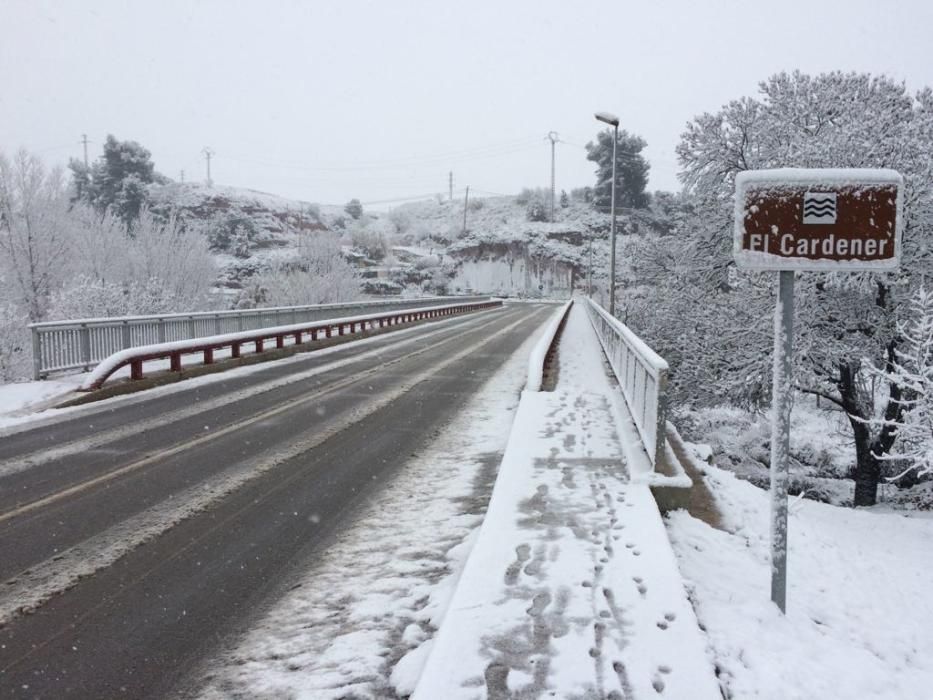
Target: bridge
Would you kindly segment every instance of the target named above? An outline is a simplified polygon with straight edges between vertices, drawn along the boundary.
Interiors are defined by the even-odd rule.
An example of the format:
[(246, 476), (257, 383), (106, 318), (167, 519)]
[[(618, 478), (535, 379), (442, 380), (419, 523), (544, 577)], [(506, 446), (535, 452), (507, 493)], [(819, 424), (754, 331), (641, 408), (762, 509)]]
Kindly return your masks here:
[[(417, 667), (399, 686), (415, 698), (506, 697), (517, 688), (564, 697), (719, 697), (718, 685), (665, 533), (660, 511), (683, 504), (692, 483), (676, 453), (678, 439), (666, 416), (667, 364), (628, 328), (591, 300), (580, 296), (565, 305), (480, 298), (413, 300), (349, 308), (296, 307), (262, 312), (84, 320), (33, 327), (36, 376), (89, 369), (84, 387), (61, 408), (0, 433), (0, 688), (10, 697), (154, 697), (200, 693), (249, 696), (224, 666), (251, 630), (264, 627), (295, 589), (317, 590), (352, 628), (353, 596), (366, 572), (327, 580), (324, 562), (372, 518), (388, 518), (396, 529), (385, 551), (366, 555), (416, 578), (423, 601), (401, 616), (382, 596), (384, 633), (395, 645), (396, 670)], [(438, 555), (404, 545), (404, 523), (426, 518), (444, 483), (464, 479), (440, 524), (473, 517), (474, 525), (454, 533)], [(401, 503), (386, 496), (408, 480), (413, 484)], [(304, 644), (314, 650), (315, 626), (307, 624)]]

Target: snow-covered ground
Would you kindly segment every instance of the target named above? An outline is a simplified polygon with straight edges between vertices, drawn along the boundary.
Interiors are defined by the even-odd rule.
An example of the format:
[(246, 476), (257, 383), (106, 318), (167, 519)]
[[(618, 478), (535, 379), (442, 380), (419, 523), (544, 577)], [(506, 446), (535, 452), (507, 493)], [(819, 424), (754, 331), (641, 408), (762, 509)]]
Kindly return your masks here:
[(656, 505), (646, 484), (629, 482), (629, 457), (619, 439), (617, 404), (604, 370), (602, 352), (582, 305), (572, 307), (560, 344), (558, 382), (555, 392), (524, 392), (488, 511), (414, 696), (417, 700), (524, 697), (587, 698), (678, 698), (694, 700), (720, 698), (713, 667), (680, 576)]
[(59, 399), (70, 394), (78, 388), (86, 375), (80, 374), (59, 375), (52, 379), (40, 381), (28, 381), (0, 384), (0, 428), (20, 421), (24, 418), (33, 414)]
[(528, 340), (421, 454), (404, 467), (397, 478), (366, 505), (361, 515), (319, 559), (309, 577), (269, 610), (247, 636), (213, 664), (203, 698), (254, 698), (282, 697), (321, 700), (344, 698), (388, 698), (410, 694), (419, 676), (435, 630), (439, 623), (483, 515), (492, 481), (505, 447), (535, 337)]
[(668, 530), (702, 625), (706, 629), (727, 698), (781, 700), (839, 699), (928, 700), (933, 694), (933, 518), (920, 512), (910, 515), (877, 509), (851, 509), (801, 499), (792, 503), (789, 522), (788, 595), (786, 618), (770, 603), (769, 494), (721, 469), (708, 467), (706, 479), (722, 512), (726, 531), (717, 530), (679, 510), (668, 518)]

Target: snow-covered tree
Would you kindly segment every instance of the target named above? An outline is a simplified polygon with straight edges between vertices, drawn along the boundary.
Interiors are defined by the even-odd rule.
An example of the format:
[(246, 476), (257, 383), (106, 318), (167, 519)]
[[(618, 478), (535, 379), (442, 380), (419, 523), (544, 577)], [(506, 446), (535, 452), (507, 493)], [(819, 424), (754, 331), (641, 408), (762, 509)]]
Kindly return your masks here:
[[(258, 234), (258, 228), (254, 219), (247, 215), (237, 212), (226, 212), (214, 216), (205, 226), (205, 230), (208, 240), (210, 249), (215, 252), (231, 252), (238, 257), (248, 257), (251, 246)], [(245, 249), (246, 255), (241, 255)], [(242, 240), (245, 235), (246, 241)]]
[(31, 321), (42, 320), (50, 293), (61, 282), (70, 263), (69, 254), (70, 247), (64, 224), (68, 206), (68, 201), (62, 172), (57, 169), (48, 171), (37, 157), (21, 150), (10, 161), (0, 152), (0, 273), (8, 300), (24, 310)]
[(546, 200), (536, 193), (530, 199), (526, 208), (526, 217), (528, 221), (537, 222), (543, 222), (548, 220), (549, 216), (548, 208)]
[(888, 376), (892, 385), (899, 389), (901, 403), (905, 410), (897, 426), (897, 442), (895, 448), (886, 458), (905, 460), (910, 463), (907, 471), (922, 477), (933, 473), (933, 290), (921, 286), (910, 300), (908, 316), (909, 320), (900, 324), (899, 329), (902, 342), (888, 368)]
[(70, 242), (72, 271), (75, 276), (103, 282), (124, 282), (129, 276), (128, 262), (130, 242), (124, 222), (107, 210), (101, 213), (85, 203), (76, 203), (69, 212), (66, 223)]
[[(905, 175), (905, 227), (901, 274), (802, 274), (798, 283), (798, 387), (840, 405), (849, 417), (856, 445), (855, 505), (874, 504), (884, 456), (893, 448), (903, 411), (895, 384), (887, 392), (873, 393), (863, 358), (880, 363), (893, 362), (901, 339), (897, 331), (901, 302), (914, 276), (933, 265), (933, 212), (930, 205), (933, 171), (933, 94), (927, 89), (912, 97), (903, 85), (885, 77), (835, 72), (813, 77), (797, 72), (776, 74), (760, 85), (760, 98), (734, 100), (714, 114), (702, 114), (690, 123), (677, 150), (683, 170), (680, 176), (696, 204), (696, 214), (684, 228), (683, 244), (698, 268), (693, 276), (697, 312), (684, 318), (699, 316), (709, 295), (721, 294), (759, 320), (753, 328), (770, 318), (773, 301), (772, 275), (737, 272), (731, 255), (732, 202), (735, 175), (742, 170), (781, 167), (889, 167)], [(752, 348), (722, 345), (719, 355), (742, 352), (771, 353), (767, 344)], [(710, 362), (709, 357), (691, 357), (692, 362)]]
[(379, 261), (384, 259), (388, 253), (388, 244), (384, 230), (377, 226), (354, 225), (350, 232), (350, 237), (353, 247), (357, 249), (373, 260)]
[(284, 306), (332, 303), (357, 299), (360, 293), (360, 273), (346, 261), (337, 242), (332, 235), (325, 233), (308, 234), (300, 237), (297, 260), (279, 263), (256, 276), (250, 282), (251, 295), (257, 304), (272, 306)]
[(28, 376), (31, 365), (31, 344), (30, 335), (27, 327), (29, 320), (26, 314), (14, 303), (0, 301), (0, 382), (8, 382)]
[(210, 304), (209, 294), (216, 275), (215, 264), (209, 252), (207, 238), (197, 225), (186, 225), (173, 213), (165, 220), (144, 208), (130, 230), (128, 257), (129, 265), (128, 281), (146, 285), (154, 294), (153, 304), (161, 304), (160, 299), (171, 299), (177, 308), (190, 309), (204, 308)]

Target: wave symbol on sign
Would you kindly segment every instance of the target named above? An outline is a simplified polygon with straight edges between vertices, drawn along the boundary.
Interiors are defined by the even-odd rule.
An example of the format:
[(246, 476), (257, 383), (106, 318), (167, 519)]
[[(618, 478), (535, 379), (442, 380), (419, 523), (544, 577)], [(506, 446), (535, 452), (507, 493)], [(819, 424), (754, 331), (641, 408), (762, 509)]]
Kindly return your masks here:
[(803, 224), (832, 224), (836, 223), (837, 216), (836, 193), (819, 193), (807, 192), (804, 195), (803, 212)]

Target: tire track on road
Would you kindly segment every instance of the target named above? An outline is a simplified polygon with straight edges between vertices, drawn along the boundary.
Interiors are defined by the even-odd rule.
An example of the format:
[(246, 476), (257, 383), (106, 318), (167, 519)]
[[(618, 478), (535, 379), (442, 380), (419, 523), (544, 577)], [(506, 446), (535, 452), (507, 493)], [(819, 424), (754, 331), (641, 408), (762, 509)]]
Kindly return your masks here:
[[(336, 416), (332, 424), (323, 429), (318, 428), (286, 449), (271, 450), (257, 465), (251, 460), (235, 465), (182, 492), (172, 494), (155, 505), (9, 578), (0, 585), (0, 627), (23, 614), (31, 613), (51, 597), (68, 589), (81, 580), (112, 564), (129, 552), (159, 536), (178, 523), (216, 505), (242, 486), (324, 443), (351, 425), (382, 409), (416, 386), (528, 321), (526, 316), (494, 332), (482, 340), (459, 351), (401, 383), (390, 392), (372, 398), (346, 416)], [(333, 393), (359, 382), (364, 376), (356, 375), (339, 385), (329, 387), (326, 393)], [(435, 349), (436, 345), (406, 355), (407, 359)], [(275, 484), (266, 496), (279, 489), (282, 484)], [(292, 481), (301, 476), (301, 472), (291, 476)], [(444, 342), (458, 341), (459, 336)], [(500, 316), (495, 321), (508, 320)], [(208, 535), (207, 530), (198, 540)]]
[[(417, 334), (398, 342), (383, 346), (317, 367), (270, 380), (266, 380), (249, 388), (241, 389), (167, 413), (128, 425), (105, 430), (95, 435), (61, 443), (53, 447), (34, 451), (15, 458), (0, 460), (0, 482), (5, 477), (61, 459), (75, 452), (92, 450), (151, 430), (191, 418), (316, 376), (379, 356), (390, 350), (414, 344), (442, 334), (453, 332), (458, 335), (482, 329), (495, 322), (495, 318), (475, 326), (479, 319), (469, 318), (464, 328), (451, 327), (439, 328), (427, 333)], [(95, 411), (88, 417), (77, 415), (69, 420), (78, 421), (92, 417), (99, 411)], [(308, 362), (320, 358), (308, 357)], [(514, 310), (505, 317), (514, 315)]]

